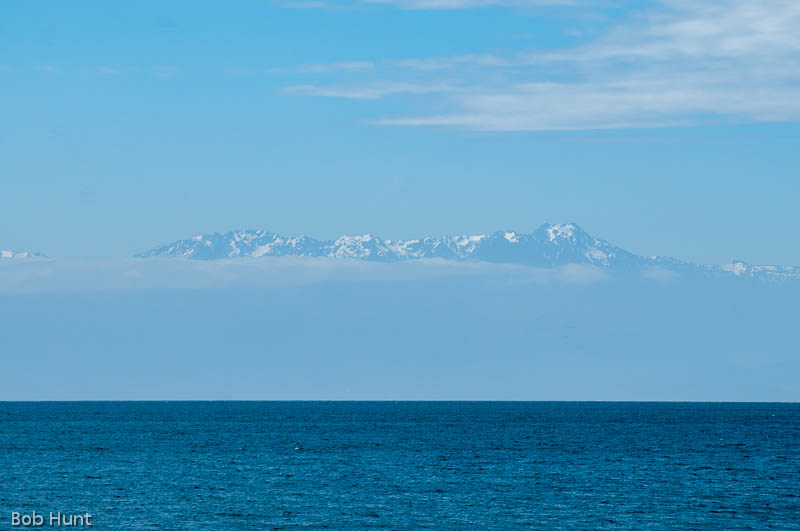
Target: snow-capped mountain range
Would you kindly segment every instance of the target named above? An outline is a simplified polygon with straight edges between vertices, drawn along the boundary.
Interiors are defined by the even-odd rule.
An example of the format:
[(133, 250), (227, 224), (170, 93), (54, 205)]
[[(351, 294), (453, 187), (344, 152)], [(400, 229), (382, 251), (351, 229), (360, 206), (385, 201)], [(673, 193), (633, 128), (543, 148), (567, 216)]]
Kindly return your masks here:
[(610, 270), (646, 270), (770, 279), (800, 278), (800, 267), (786, 266), (757, 266), (738, 261), (722, 266), (697, 265), (666, 257), (642, 257), (629, 252), (607, 241), (593, 237), (575, 224), (544, 224), (532, 233), (526, 234), (510, 231), (500, 231), (483, 235), (432, 236), (409, 240), (384, 239), (373, 235), (342, 236), (334, 240), (318, 240), (307, 236), (287, 237), (264, 230), (244, 230), (201, 235), (167, 244), (136, 255), (138, 258), (161, 257), (179, 257), (200, 260), (210, 260), (243, 257), (281, 256), (338, 257), (374, 261), (390, 262), (414, 259), (436, 259), (520, 264), (538, 267), (556, 267), (569, 264), (586, 264)]

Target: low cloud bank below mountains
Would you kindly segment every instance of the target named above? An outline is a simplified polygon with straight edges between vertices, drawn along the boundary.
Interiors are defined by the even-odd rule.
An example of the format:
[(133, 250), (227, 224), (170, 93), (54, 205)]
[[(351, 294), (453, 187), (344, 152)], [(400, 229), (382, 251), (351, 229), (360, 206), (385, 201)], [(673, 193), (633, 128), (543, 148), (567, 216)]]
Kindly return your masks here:
[(329, 282), (371, 283), (378, 282), (402, 282), (427, 279), (470, 278), (502, 285), (534, 283), (586, 283), (600, 281), (609, 277), (601, 268), (584, 264), (569, 264), (553, 268), (537, 268), (512, 264), (499, 264), (479, 262), (460, 262), (438, 259), (423, 259), (397, 263), (369, 262), (346, 258), (287, 257), (245, 258), (237, 260), (197, 261), (157, 258), (145, 260), (132, 259), (109, 261), (64, 261), (48, 260), (0, 262), (0, 293), (160, 290), (181, 290), (272, 287), (305, 285)]

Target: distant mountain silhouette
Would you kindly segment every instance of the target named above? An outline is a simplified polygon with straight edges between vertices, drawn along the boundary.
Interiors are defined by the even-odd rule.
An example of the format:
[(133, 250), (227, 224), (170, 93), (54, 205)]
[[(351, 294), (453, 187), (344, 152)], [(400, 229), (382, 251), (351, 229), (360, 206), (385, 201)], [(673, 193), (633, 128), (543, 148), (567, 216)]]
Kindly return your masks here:
[(716, 275), (768, 279), (800, 278), (800, 267), (786, 266), (758, 266), (739, 261), (724, 265), (698, 265), (666, 257), (642, 257), (589, 234), (574, 223), (560, 224), (544, 224), (529, 235), (508, 230), (481, 235), (429, 236), (417, 239), (403, 240), (384, 239), (373, 235), (342, 236), (334, 240), (318, 240), (307, 236), (287, 237), (264, 230), (243, 230), (201, 235), (167, 244), (136, 255), (137, 258), (163, 257), (178, 257), (199, 260), (210, 260), (246, 257), (281, 256), (338, 257), (372, 261), (391, 262), (415, 259), (437, 259), (518, 264), (539, 267), (556, 267), (569, 264), (585, 264), (616, 271), (650, 270), (670, 273)]
[(0, 259), (15, 259), (38, 258), (46, 258), (46, 256), (38, 252), (20, 251), (4, 250), (0, 250)]

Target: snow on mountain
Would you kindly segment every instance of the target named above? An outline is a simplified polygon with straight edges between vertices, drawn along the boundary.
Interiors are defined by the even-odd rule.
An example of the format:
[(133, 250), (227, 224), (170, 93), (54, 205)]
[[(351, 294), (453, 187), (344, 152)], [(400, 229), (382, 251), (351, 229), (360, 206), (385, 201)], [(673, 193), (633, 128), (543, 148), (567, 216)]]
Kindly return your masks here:
[(764, 280), (779, 280), (793, 278), (800, 278), (800, 267), (796, 266), (758, 265), (753, 265), (742, 261), (735, 261), (730, 264), (726, 264), (718, 267), (719, 270), (730, 273), (738, 277), (753, 278)]
[(0, 259), (16, 259), (39, 258), (45, 258), (44, 254), (34, 252), (24, 251), (0, 250)]
[(665, 271), (682, 274), (698, 273), (705, 275), (742, 277), (764, 279), (800, 278), (800, 267), (768, 266), (757, 266), (739, 262), (721, 266), (698, 265), (667, 257), (642, 257), (589, 234), (576, 224), (544, 224), (529, 235), (509, 230), (480, 235), (430, 236), (418, 239), (402, 240), (383, 239), (371, 234), (342, 236), (333, 240), (319, 240), (305, 236), (287, 237), (264, 230), (244, 230), (201, 235), (167, 244), (136, 255), (137, 258), (158, 257), (179, 257), (201, 260), (243, 257), (282, 256), (333, 257), (373, 261), (391, 262), (414, 259), (437, 259), (519, 264), (540, 267), (556, 267), (568, 264), (584, 264), (612, 270), (642, 270)]
[(144, 257), (169, 256), (208, 260), (226, 258), (252, 256), (320, 256), (322, 251), (322, 243), (315, 239), (302, 236), (293, 238), (288, 238), (263, 230), (231, 231), (225, 234), (202, 235), (182, 240), (158, 247), (135, 256)]
[(500, 231), (487, 235), (430, 236), (418, 239), (404, 240), (383, 239), (373, 235), (342, 236), (334, 240), (324, 241), (303, 236), (290, 238), (263, 230), (248, 230), (197, 236), (161, 246), (137, 255), (142, 258), (160, 256), (181, 257), (195, 259), (212, 259), (254, 256), (297, 256), (342, 257), (376, 261), (392, 261), (427, 258), (514, 263), (546, 267), (575, 263), (582, 263), (606, 267), (613, 266), (642, 266), (648, 264), (648, 259), (636, 256), (606, 241), (595, 238), (574, 224), (545, 224), (529, 235), (511, 231)]

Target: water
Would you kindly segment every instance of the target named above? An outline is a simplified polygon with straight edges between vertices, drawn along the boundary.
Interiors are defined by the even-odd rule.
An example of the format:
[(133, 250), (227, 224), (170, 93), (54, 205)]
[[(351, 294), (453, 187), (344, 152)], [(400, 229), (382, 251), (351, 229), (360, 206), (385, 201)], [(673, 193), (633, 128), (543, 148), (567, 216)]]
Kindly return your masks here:
[(127, 403), (0, 403), (0, 529), (9, 528), (11, 512), (92, 513), (95, 529), (168, 529), (419, 528), (666, 529), (800, 529), (800, 404), (611, 403), (253, 402)]

